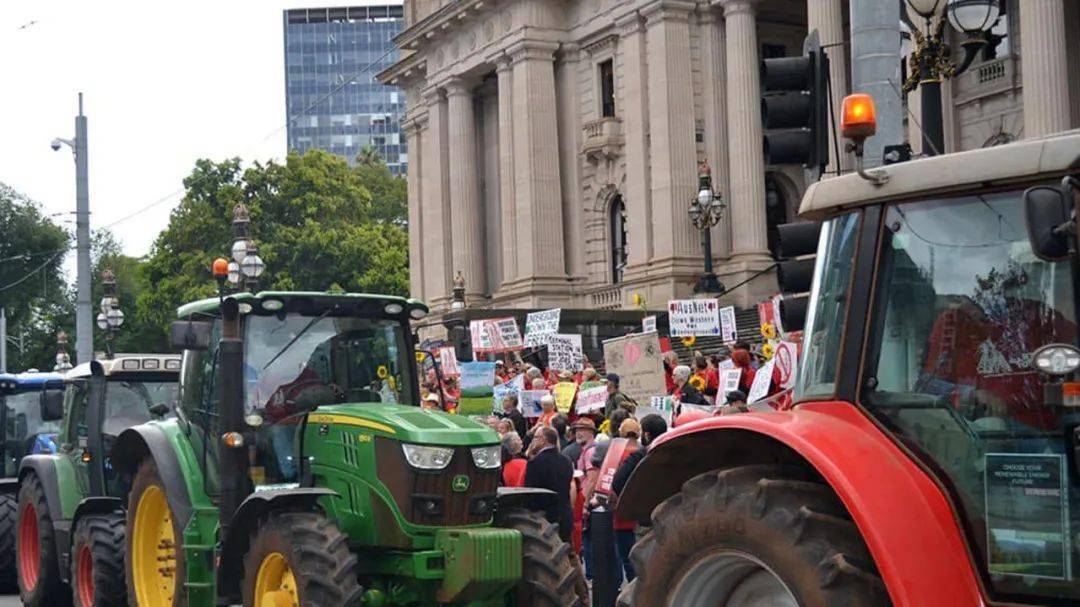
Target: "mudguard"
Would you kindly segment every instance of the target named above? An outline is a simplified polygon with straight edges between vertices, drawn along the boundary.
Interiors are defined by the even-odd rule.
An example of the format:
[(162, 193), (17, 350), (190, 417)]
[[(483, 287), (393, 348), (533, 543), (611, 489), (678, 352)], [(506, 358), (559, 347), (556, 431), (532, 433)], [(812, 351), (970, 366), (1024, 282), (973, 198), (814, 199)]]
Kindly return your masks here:
[(148, 456), (153, 458), (165, 487), (167, 500), (174, 516), (186, 526), (193, 512), (192, 500), (177, 456), (164, 431), (152, 423), (132, 427), (123, 431), (118, 438), (109, 456), (114, 468), (124, 474), (134, 474), (142, 460)]
[(511, 508), (527, 508), (529, 500), (534, 497), (545, 495), (554, 495), (553, 491), (547, 489), (527, 487), (498, 487), (497, 494), (496, 510)]
[(244, 499), (234, 516), (222, 545), (219, 564), (217, 571), (217, 583), (221, 596), (238, 598), (240, 594), (240, 581), (243, 576), (243, 559), (248, 550), (252, 535), (267, 512), (278, 511), (316, 510), (318, 499), (325, 497), (341, 497), (338, 493), (330, 489), (318, 487), (295, 487), (297, 488), (264, 490), (253, 493)]
[(21, 484), (28, 474), (33, 473), (38, 477), (43, 487), (50, 516), (54, 521), (63, 517), (63, 508), (62, 499), (60, 495), (58, 474), (52, 457), (47, 455), (27, 455), (21, 461), (17, 485)]
[(18, 493), (20, 485), (20, 478), (2, 478), (0, 481), (0, 494), (9, 494), (14, 496)]

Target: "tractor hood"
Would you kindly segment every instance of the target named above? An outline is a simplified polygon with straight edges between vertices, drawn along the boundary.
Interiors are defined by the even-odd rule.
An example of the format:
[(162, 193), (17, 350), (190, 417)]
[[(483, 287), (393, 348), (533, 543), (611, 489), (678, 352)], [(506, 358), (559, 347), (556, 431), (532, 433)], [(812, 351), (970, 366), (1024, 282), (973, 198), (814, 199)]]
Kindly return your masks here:
[(455, 446), (494, 444), (499, 442), (498, 435), (491, 429), (469, 418), (438, 411), (426, 410), (413, 406), (391, 405), (375, 403), (361, 403), (322, 406), (308, 415), (308, 424), (346, 425), (369, 430), (374, 434), (410, 443)]

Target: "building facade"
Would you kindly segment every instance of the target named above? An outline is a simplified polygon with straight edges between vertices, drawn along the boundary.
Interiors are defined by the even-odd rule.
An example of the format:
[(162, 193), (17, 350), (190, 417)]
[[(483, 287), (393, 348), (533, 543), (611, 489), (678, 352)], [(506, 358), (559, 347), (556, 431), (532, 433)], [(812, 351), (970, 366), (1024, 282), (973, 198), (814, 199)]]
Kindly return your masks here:
[(369, 145), (377, 152), (394, 174), (404, 174), (407, 167), (407, 144), (400, 131), (405, 111), (404, 94), (399, 88), (378, 83), (375, 75), (395, 63), (399, 55), (392, 39), (404, 28), (403, 6), (389, 5), (285, 10), (284, 15), (286, 106), (289, 121), (287, 132), (288, 148), (302, 153), (311, 148), (318, 148), (343, 156), (351, 163)]
[[(824, 45), (849, 39), (848, 2), (841, 0), (457, 0), (405, 0), (406, 29), (396, 38), (404, 56), (379, 79), (403, 87), (410, 102), (404, 127), (413, 158), (408, 180), (411, 293), (442, 309), (449, 305), (453, 276), (462, 273), (469, 306), (503, 308), (662, 308), (669, 298), (689, 297), (702, 269), (702, 237), (687, 217), (701, 161), (711, 164), (714, 187), (729, 205), (710, 235), (718, 276), (731, 289), (722, 299), (745, 307), (774, 292), (775, 225), (792, 220), (805, 186), (802, 166), (766, 166), (762, 155), (759, 58), (801, 54), (806, 32), (817, 29)], [(947, 151), (967, 149), (1080, 126), (1080, 3), (1041, 0), (1008, 3), (1000, 43), (965, 74), (945, 84)], [(832, 87), (837, 100), (850, 88), (845, 46), (830, 53)]]

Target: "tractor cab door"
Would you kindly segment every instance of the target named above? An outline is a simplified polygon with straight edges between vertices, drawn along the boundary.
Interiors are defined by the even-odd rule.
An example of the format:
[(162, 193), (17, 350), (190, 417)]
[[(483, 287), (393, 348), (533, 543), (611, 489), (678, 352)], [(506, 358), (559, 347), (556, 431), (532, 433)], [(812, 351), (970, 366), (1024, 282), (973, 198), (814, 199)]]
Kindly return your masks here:
[(84, 495), (89, 493), (90, 487), (88, 464), (91, 454), (89, 450), (89, 429), (86, 415), (91, 397), (91, 378), (74, 380), (68, 383), (65, 392), (64, 419), (60, 434), (60, 444), (59, 451), (72, 462), (79, 492)]

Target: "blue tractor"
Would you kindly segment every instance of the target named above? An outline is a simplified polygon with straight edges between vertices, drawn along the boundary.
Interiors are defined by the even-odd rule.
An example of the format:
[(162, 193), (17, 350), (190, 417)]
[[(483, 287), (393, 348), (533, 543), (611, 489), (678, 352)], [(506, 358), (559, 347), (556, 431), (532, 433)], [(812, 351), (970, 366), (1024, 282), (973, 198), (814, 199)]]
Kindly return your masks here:
[(63, 399), (63, 375), (56, 373), (27, 372), (18, 374), (0, 374), (0, 427), (3, 433), (0, 443), (0, 521), (0, 592), (9, 593), (17, 590), (16, 573), (16, 521), (19, 465), (22, 458), (29, 454), (55, 452), (55, 441), (59, 428), (59, 420)]

